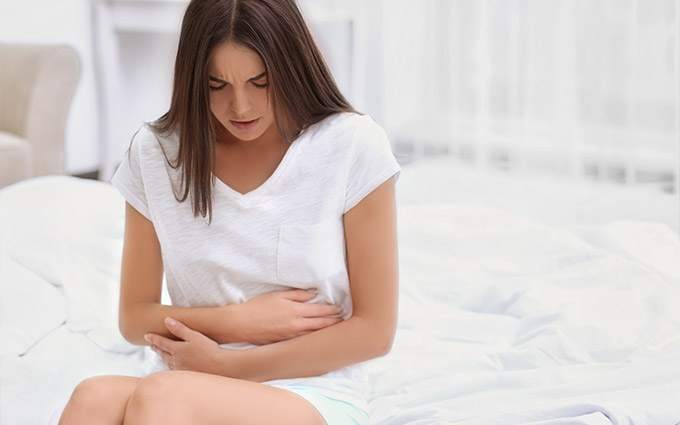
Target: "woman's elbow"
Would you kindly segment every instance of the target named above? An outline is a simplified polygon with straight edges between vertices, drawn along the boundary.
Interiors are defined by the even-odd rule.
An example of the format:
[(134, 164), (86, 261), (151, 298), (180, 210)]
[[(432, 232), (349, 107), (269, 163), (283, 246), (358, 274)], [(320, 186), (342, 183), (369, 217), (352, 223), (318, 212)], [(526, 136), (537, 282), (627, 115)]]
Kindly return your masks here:
[(370, 348), (372, 358), (382, 357), (388, 354), (391, 350), (394, 342), (396, 330), (396, 325), (390, 324), (381, 324), (383, 325), (371, 327), (368, 336), (370, 343), (366, 345)]
[(139, 345), (145, 345), (145, 341), (141, 333), (138, 328), (134, 325), (136, 321), (131, 318), (129, 312), (119, 311), (119, 317), (118, 324), (120, 333), (124, 339), (132, 344)]
[(388, 330), (384, 331), (382, 336), (377, 342), (377, 348), (376, 346), (377, 353), (377, 357), (381, 357), (387, 355), (392, 349), (395, 337), (396, 329), (393, 328)]
[(133, 344), (138, 345), (139, 345), (134, 333), (122, 318), (119, 318), (119, 329), (120, 333), (125, 340)]

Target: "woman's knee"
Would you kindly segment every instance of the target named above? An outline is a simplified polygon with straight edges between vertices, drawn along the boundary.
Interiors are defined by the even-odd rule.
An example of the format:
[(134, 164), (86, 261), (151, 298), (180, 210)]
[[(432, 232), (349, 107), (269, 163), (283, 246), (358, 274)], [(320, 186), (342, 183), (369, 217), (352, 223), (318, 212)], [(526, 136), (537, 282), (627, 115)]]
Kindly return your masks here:
[(74, 390), (69, 401), (65, 407), (61, 417), (60, 424), (80, 424), (84, 423), (93, 424), (118, 424), (122, 422), (127, 402), (140, 378), (125, 376), (100, 376), (83, 380)]
[(73, 406), (77, 406), (83, 409), (91, 409), (96, 410), (110, 401), (110, 388), (109, 379), (110, 377), (99, 376), (86, 379), (78, 384), (74, 390), (69, 401), (69, 405)]
[(174, 372), (166, 371), (152, 374), (140, 380), (133, 393), (130, 402), (139, 401), (143, 401), (147, 404), (154, 404), (159, 403), (166, 404), (166, 401), (172, 399), (173, 387), (176, 390), (177, 381), (174, 376)]
[(127, 408), (125, 419), (125, 423), (142, 423), (152, 420), (159, 420), (166, 416), (174, 418), (177, 418), (180, 413), (178, 410), (181, 406), (178, 388), (178, 380), (172, 371), (165, 371), (152, 374), (140, 380), (130, 398)]

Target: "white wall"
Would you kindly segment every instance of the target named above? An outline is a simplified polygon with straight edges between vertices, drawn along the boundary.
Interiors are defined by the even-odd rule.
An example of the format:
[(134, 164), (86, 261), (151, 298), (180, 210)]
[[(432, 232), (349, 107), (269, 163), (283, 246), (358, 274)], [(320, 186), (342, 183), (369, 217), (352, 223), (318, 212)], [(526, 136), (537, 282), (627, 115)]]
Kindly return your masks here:
[(73, 174), (92, 171), (98, 168), (97, 117), (97, 108), (91, 50), (89, 0), (1, 0), (0, 5), (0, 40), (8, 42), (48, 43), (69, 44), (77, 50), (81, 58), (81, 79), (74, 98), (66, 131), (66, 171)]

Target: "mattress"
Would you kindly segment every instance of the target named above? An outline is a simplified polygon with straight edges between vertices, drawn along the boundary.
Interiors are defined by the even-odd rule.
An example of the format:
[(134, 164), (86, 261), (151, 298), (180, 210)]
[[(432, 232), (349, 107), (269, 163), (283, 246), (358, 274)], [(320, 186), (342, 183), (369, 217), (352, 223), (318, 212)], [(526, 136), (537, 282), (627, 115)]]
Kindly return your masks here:
[[(405, 165), (397, 187), (400, 272), (400, 315), (394, 346), (387, 356), (366, 362), (372, 384), (368, 396), (372, 424), (680, 424), (680, 243), (677, 232), (678, 202), (674, 196), (647, 190), (543, 178), (484, 173), (445, 159), (432, 159)], [(54, 424), (71, 391), (83, 378), (105, 374), (140, 375), (149, 353), (124, 341), (117, 329), (117, 289), (125, 202), (109, 184), (61, 176), (35, 178), (0, 190), (0, 356), (0, 424)]]

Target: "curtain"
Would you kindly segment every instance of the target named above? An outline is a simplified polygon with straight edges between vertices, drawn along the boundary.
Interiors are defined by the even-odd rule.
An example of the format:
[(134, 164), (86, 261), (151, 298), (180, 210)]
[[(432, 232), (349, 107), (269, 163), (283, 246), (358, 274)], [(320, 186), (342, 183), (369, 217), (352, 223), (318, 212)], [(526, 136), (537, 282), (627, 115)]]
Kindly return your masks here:
[(539, 170), (632, 183), (653, 180), (662, 183), (666, 191), (677, 191), (679, 150), (678, 0), (373, 0), (380, 5), (367, 11), (380, 12), (380, 17), (364, 19), (367, 24), (380, 23), (367, 35), (368, 43), (381, 48), (365, 54), (381, 57), (380, 67), (366, 67), (361, 87), (380, 85), (380, 101), (371, 105), (371, 113), (379, 118), (392, 137), (396, 153), (406, 159), (433, 154), (453, 155), (485, 167), (498, 167), (510, 170)]

